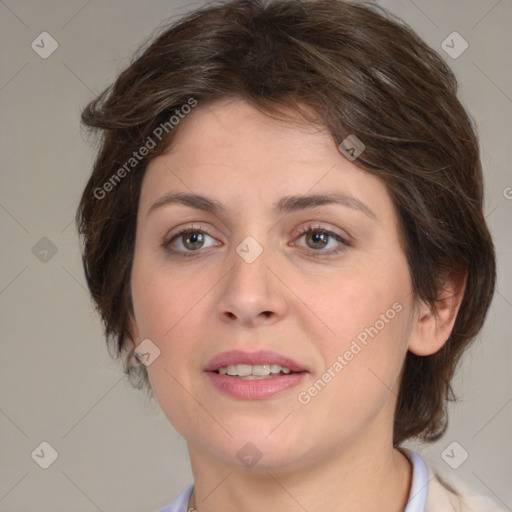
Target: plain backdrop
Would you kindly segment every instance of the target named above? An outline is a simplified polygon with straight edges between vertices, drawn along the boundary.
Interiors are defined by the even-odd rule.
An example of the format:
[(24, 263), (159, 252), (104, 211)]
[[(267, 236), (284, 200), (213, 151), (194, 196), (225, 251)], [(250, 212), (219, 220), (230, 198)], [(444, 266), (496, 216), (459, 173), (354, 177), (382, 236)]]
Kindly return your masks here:
[[(0, 80), (1, 130), (1, 167), (0, 223), (2, 230), (2, 264), (0, 268), (1, 339), (0, 406), (0, 512), (131, 512), (152, 511), (170, 501), (193, 481), (185, 443), (159, 410), (128, 384), (119, 362), (111, 359), (103, 339), (101, 323), (92, 306), (83, 276), (78, 239), (73, 221), (79, 198), (91, 171), (95, 150), (80, 131), (79, 120), (82, 108), (126, 66), (134, 52), (155, 30), (203, 2), (166, 0), (0, 0), (1, 75)], [(508, 0), (388, 0), (379, 2), (408, 23), (447, 60), (459, 80), (461, 100), (475, 120), (480, 137), (486, 184), (486, 215), (498, 252), (499, 285), (483, 331), (463, 361), (455, 385), (461, 401), (450, 408), (450, 427), (444, 438), (430, 446), (413, 446), (428, 459), (445, 466), (508, 509), (512, 507), (511, 449), (512, 399), (510, 318), (512, 314), (511, 222), (512, 206), (511, 140), (512, 126), (512, 2)], [(457, 59), (447, 54), (441, 45), (456, 30), (469, 46)], [(47, 31), (45, 52), (58, 43), (58, 49), (45, 59), (30, 45)], [(39, 466), (43, 458), (51, 457), (54, 449), (58, 457), (46, 470)], [(445, 462), (447, 453), (459, 462), (468, 456), (455, 470)]]

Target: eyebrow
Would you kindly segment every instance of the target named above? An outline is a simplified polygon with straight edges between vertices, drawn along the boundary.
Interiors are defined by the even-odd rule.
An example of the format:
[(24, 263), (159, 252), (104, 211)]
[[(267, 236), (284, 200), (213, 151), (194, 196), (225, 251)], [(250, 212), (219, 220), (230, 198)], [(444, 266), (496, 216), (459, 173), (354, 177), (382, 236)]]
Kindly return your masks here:
[[(295, 195), (285, 196), (273, 204), (272, 210), (275, 216), (325, 205), (337, 204), (360, 211), (374, 220), (377, 218), (375, 214), (369, 207), (359, 200), (349, 195), (341, 193), (330, 193), (326, 194), (304, 195)], [(189, 207), (216, 214), (221, 214), (226, 212), (226, 208), (221, 203), (214, 199), (200, 194), (184, 193), (168, 193), (157, 200), (149, 209), (147, 215), (164, 206), (175, 204), (181, 204)]]

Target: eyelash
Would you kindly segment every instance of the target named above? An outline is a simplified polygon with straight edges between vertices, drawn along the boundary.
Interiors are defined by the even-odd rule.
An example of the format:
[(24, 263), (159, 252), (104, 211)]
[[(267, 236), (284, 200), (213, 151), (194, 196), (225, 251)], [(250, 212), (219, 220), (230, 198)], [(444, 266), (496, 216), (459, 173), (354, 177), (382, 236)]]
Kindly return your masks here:
[[(352, 243), (338, 234), (320, 226), (308, 226), (301, 229), (301, 231), (297, 234), (297, 238), (300, 238), (307, 234), (312, 233), (320, 232), (327, 235), (331, 238), (336, 239), (341, 245), (339, 248), (326, 251), (319, 249), (315, 250), (310, 248), (310, 251), (318, 257), (327, 257), (337, 255), (353, 245)], [(166, 237), (161, 244), (164, 249), (172, 255), (180, 256), (185, 258), (195, 256), (195, 253), (201, 252), (201, 248), (195, 251), (184, 251), (172, 249), (170, 247), (175, 240), (187, 233), (200, 233), (205, 234), (211, 237), (206, 231), (194, 226), (189, 226), (176, 233), (175, 233)]]
[[(319, 226), (306, 226), (297, 233), (297, 238), (299, 239), (308, 234), (318, 232), (323, 233), (336, 240), (342, 244), (338, 248), (325, 251), (321, 249), (309, 249), (315, 256), (320, 258), (334, 256), (346, 250), (347, 248), (352, 246), (352, 243), (334, 232)], [(193, 225), (192, 226), (188, 226), (177, 233), (165, 237), (162, 243), (162, 247), (172, 256), (179, 256), (185, 258), (195, 257), (193, 256), (202, 250), (198, 249), (195, 251), (183, 251), (169, 248), (175, 240), (187, 233), (202, 233), (211, 237), (208, 232)]]

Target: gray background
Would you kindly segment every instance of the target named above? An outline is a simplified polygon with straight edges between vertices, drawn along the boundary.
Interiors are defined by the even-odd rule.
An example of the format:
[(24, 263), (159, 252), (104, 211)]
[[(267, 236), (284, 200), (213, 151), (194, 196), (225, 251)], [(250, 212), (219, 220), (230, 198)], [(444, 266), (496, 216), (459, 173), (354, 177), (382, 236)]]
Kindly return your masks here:
[[(1, 74), (0, 80), (2, 179), (0, 205), (3, 251), (0, 272), (0, 299), (2, 320), (0, 397), (0, 511), (77, 512), (154, 510), (172, 500), (192, 479), (185, 443), (156, 406), (148, 403), (143, 394), (132, 389), (106, 348), (99, 319), (92, 308), (82, 272), (78, 240), (73, 223), (76, 206), (91, 169), (95, 152), (78, 128), (81, 109), (127, 65), (134, 51), (166, 20), (203, 3), (167, 0), (69, 0), (0, 0)], [(379, 2), (406, 21), (447, 60), (460, 82), (460, 98), (475, 120), (480, 135), (486, 182), (486, 215), (498, 251), (499, 285), (486, 324), (472, 350), (466, 356), (455, 384), (462, 401), (451, 409), (450, 429), (438, 443), (415, 448), (427, 458), (462, 477), (475, 488), (493, 496), (506, 510), (512, 508), (510, 427), (512, 423), (511, 339), (508, 320), (512, 314), (511, 229), (512, 196), (511, 149), (512, 81), (512, 2), (508, 0), (396, 1)], [(47, 60), (40, 57), (30, 45), (45, 30), (58, 42), (58, 48)], [(456, 30), (470, 45), (456, 60), (445, 53), (440, 44)], [(48, 469), (42, 469), (30, 455), (45, 440), (58, 452), (58, 457)], [(467, 451), (469, 457), (456, 469), (450, 469), (441, 456), (445, 452), (457, 463)], [(54, 245), (58, 252), (40, 252)]]

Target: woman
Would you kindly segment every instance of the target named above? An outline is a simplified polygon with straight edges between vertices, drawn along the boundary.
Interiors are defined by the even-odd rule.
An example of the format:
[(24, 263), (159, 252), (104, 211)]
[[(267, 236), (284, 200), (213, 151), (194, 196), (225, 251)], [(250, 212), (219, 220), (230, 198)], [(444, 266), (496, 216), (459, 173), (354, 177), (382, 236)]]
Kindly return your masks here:
[(420, 456), (400, 446), (408, 439), (436, 440), (446, 431), (446, 402), (453, 396), (450, 383), (458, 360), (482, 326), (494, 292), (495, 253), (482, 211), (483, 186), (477, 139), (468, 116), (456, 96), (456, 79), (443, 60), (403, 23), (376, 7), (331, 0), (261, 2), (236, 0), (196, 10), (167, 29), (83, 112), (82, 121), (91, 128), (103, 130), (102, 145), (76, 215), (84, 244), (84, 266), (88, 284), (103, 319), (107, 338), (115, 341), (132, 382), (149, 390), (171, 423), (186, 438), (195, 482), (160, 512), (252, 510), (405, 511), (500, 510), (488, 498), (472, 496), (463, 484), (450, 484), (425, 465)]

